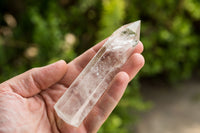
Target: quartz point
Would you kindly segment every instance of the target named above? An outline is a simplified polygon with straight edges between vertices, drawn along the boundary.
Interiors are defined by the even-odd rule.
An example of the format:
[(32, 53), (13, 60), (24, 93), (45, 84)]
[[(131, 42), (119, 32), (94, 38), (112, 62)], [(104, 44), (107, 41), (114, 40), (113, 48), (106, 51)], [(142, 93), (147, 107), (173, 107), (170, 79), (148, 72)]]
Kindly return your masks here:
[(57, 102), (54, 107), (56, 112), (59, 117), (67, 123), (73, 126), (78, 127), (89, 113), (102, 95), (108, 87), (110, 83), (114, 77), (120, 70), (122, 66), (127, 60), (132, 53), (136, 45), (138, 44), (140, 36), (140, 26), (141, 20), (134, 22), (125, 25), (116, 30), (108, 39), (97, 53), (82, 71), (76, 79), (75, 79), (71, 85), (61, 97)]

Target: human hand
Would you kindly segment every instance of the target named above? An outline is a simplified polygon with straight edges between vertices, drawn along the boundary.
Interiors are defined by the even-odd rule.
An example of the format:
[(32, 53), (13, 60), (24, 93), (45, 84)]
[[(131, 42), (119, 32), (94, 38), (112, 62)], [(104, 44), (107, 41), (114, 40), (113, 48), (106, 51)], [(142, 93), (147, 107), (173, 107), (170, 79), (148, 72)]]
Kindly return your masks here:
[(134, 77), (144, 64), (144, 57), (140, 54), (143, 50), (143, 46), (141, 42), (137, 45), (134, 52), (122, 68), (120, 72), (116, 75), (110, 84), (110, 86), (97, 103), (80, 126), (78, 128), (71, 126), (67, 124), (58, 117), (55, 112), (53, 106), (66, 90), (82, 70), (92, 58), (104, 43), (104, 40), (78, 57), (68, 64), (63, 61), (59, 61), (53, 64), (43, 67), (38, 68), (34, 68), (24, 73), (4, 82), (0, 86), (0, 133), (12, 133), (16, 132), (23, 133), (51, 133), (49, 132), (58, 133), (90, 133), (97, 132), (100, 127), (104, 122), (110, 114), (119, 101), (125, 90), (129, 81)]

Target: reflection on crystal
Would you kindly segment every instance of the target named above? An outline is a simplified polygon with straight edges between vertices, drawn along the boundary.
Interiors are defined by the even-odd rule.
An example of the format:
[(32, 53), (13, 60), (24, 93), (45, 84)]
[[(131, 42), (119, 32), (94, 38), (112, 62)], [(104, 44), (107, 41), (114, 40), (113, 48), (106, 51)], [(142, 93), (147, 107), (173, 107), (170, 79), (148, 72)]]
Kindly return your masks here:
[(129, 57), (138, 43), (140, 35), (140, 20), (132, 23), (122, 26), (111, 35), (102, 47), (84, 69), (67, 90), (54, 106), (55, 109), (59, 117), (67, 123), (76, 127), (78, 127), (94, 106), (98, 100), (108, 87), (113, 78), (119, 71), (121, 67), (126, 61)]

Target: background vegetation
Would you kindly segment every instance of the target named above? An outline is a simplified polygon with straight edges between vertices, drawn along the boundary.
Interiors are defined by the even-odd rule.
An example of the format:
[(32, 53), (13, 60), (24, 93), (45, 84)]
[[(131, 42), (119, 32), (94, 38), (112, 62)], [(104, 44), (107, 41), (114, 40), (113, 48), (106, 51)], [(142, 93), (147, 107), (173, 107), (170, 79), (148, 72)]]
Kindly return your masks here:
[(105, 132), (126, 133), (135, 122), (139, 112), (144, 111), (149, 108), (150, 104), (142, 100), (139, 91), (141, 79), (146, 79), (158, 77), (163, 80), (175, 83), (180, 80), (190, 78), (195, 72), (198, 76), (200, 72), (198, 69), (200, 65), (199, 61), (200, 57), (200, 2), (197, 0), (153, 0), (149, 1), (141, 0), (56, 0), (42, 0), (38, 1), (32, 0), (0, 0), (0, 83), (31, 68), (45, 65), (61, 59), (63, 59), (69, 62), (99, 41), (110, 35), (113, 31), (122, 25), (139, 19), (142, 20), (141, 39), (144, 45), (145, 49), (143, 54), (146, 60), (146, 63), (140, 74), (131, 82), (124, 95), (120, 103), (106, 122), (99, 132), (101, 133)]

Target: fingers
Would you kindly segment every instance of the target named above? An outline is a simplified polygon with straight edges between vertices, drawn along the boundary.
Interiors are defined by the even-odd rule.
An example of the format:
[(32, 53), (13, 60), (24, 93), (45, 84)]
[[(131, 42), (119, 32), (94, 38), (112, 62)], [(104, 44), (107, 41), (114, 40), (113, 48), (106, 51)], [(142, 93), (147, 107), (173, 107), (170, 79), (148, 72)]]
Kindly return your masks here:
[[(67, 71), (67, 72), (64, 77), (60, 82), (60, 83), (66, 85), (64, 86), (69, 87), (74, 80), (84, 68), (93, 57), (103, 45), (107, 39), (106, 39), (102, 41), (93, 47), (88, 50), (84, 53), (68, 64), (68, 70), (69, 70), (71, 71)], [(143, 45), (140, 41), (137, 46), (135, 48), (134, 53), (141, 53), (143, 50)]]
[(141, 54), (137, 53), (135, 53), (131, 55), (127, 61), (123, 66), (121, 69), (121, 71), (122, 71), (126, 72), (129, 76), (129, 81), (133, 79), (133, 78), (143, 66), (145, 62), (144, 58)]
[(67, 69), (67, 64), (65, 63), (66, 62), (62, 60), (44, 67), (39, 68), (35, 68), (28, 71), (9, 80), (1, 84), (6, 84), (3, 86), (8, 86), (6, 87), (11, 89), (10, 90), (24, 97), (30, 97), (49, 87), (59, 81), (64, 75)]
[(144, 48), (142, 42), (140, 40), (139, 42), (135, 48), (134, 51), (134, 53), (142, 53)]
[(97, 132), (100, 127), (110, 114), (117, 104), (122, 96), (127, 86), (129, 80), (129, 76), (125, 72), (121, 72), (117, 74), (113, 80), (110, 87), (103, 95), (92, 110), (89, 114), (87, 118), (84, 120), (84, 124), (86, 128), (87, 131), (93, 133), (93, 132)]

